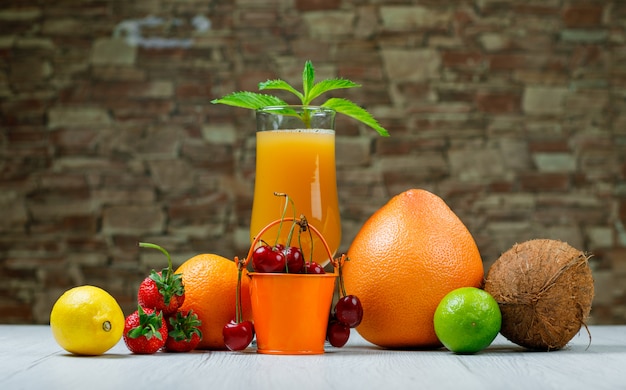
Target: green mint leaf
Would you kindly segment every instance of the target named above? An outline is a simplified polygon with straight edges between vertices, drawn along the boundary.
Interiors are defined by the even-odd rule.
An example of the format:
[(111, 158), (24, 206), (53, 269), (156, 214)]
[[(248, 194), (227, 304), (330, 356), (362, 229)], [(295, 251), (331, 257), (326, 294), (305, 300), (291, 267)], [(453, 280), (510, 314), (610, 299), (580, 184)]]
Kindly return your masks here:
[(216, 104), (224, 104), (244, 108), (257, 110), (257, 109), (269, 106), (276, 106), (289, 105), (281, 99), (274, 96), (250, 92), (235, 92), (218, 99), (211, 100), (211, 103)]
[(313, 100), (322, 94), (332, 90), (351, 88), (358, 87), (362, 86), (346, 79), (336, 79), (329, 79), (323, 80), (316, 84), (312, 88), (307, 96), (307, 100), (302, 104), (308, 105)]
[(282, 80), (278, 79), (276, 80), (268, 80), (264, 82), (258, 83), (259, 90), (276, 89), (285, 90), (290, 92), (297, 96), (302, 102), (304, 100), (304, 96), (298, 91), (289, 84)]
[(372, 115), (366, 110), (352, 102), (346, 99), (338, 98), (331, 98), (321, 106), (333, 109), (337, 112), (351, 117), (371, 127), (375, 130), (382, 136), (389, 136), (388, 131), (380, 125)]
[(310, 92), (313, 87), (315, 83), (315, 73), (314, 68), (311, 61), (306, 60), (302, 76), (302, 80), (304, 96), (302, 100), (303, 105), (307, 105), (312, 100), (309, 96)]

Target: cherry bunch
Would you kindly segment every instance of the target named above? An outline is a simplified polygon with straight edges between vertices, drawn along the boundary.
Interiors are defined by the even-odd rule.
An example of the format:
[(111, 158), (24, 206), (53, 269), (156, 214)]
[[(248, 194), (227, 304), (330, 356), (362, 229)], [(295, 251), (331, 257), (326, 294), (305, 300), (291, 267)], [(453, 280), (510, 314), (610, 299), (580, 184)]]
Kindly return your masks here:
[[(240, 294), (242, 273), (250, 260), (253, 271), (262, 273), (325, 274), (324, 268), (312, 260), (313, 249), (311, 244), (311, 258), (306, 262), (300, 246), (291, 246), (292, 235), (298, 226), (298, 242), (302, 233), (308, 232), (312, 244), (312, 229), (318, 235), (330, 256), (331, 252), (320, 232), (316, 230), (313, 226), (309, 226), (305, 217), (295, 218), (285, 218), (284, 211), (282, 218), (269, 224), (259, 232), (252, 244), (246, 259), (241, 260), (235, 256), (235, 262), (238, 268), (238, 281), (236, 299), (236, 318), (223, 327), (223, 336), (225, 345), (231, 350), (235, 351), (245, 349), (252, 341), (255, 334), (254, 325), (251, 321), (243, 320)], [(345, 289), (342, 272), (342, 266), (347, 257), (343, 254), (340, 259), (332, 260), (334, 266), (338, 268), (339, 276), (339, 291), (340, 297), (329, 315), (326, 338), (333, 347), (343, 347), (350, 337), (350, 329), (359, 325), (363, 317), (363, 310), (360, 300), (354, 295), (348, 295)], [(272, 245), (259, 239), (263, 234), (277, 223), (279, 224), (276, 243)], [(291, 227), (286, 241), (287, 245), (277, 242), (284, 221), (292, 221)], [(275, 193), (276, 196), (286, 196), (285, 212), (290, 198), (285, 194)], [(263, 242), (257, 248), (258, 242)]]
[[(222, 333), (224, 342), (229, 350), (236, 351), (245, 349), (252, 341), (255, 335), (254, 324), (248, 320), (243, 320), (241, 301), (240, 295), (242, 274), (249, 260), (255, 272), (266, 273), (291, 273), (324, 274), (325, 272), (322, 266), (312, 261), (306, 262), (300, 246), (287, 246), (277, 243), (272, 246), (263, 241), (255, 239), (247, 258), (241, 260), (235, 256), (235, 261), (238, 268), (238, 279), (236, 297), (236, 317), (224, 326)], [(298, 219), (289, 218), (293, 223), (287, 242), (291, 242), (291, 237), (295, 226), (299, 226), (299, 233), (306, 231), (308, 227), (305, 217)], [(259, 238), (273, 224), (270, 224), (258, 234)], [(260, 246), (254, 248), (255, 243), (262, 242)], [(280, 221), (280, 226), (285, 221), (284, 217)], [(278, 237), (281, 232), (279, 227)]]
[[(324, 274), (324, 268), (312, 260), (313, 249), (311, 244), (311, 260), (307, 262), (300, 246), (290, 245), (296, 228), (298, 228), (298, 243), (302, 233), (308, 232), (312, 243), (312, 235), (306, 219), (303, 215), (299, 219), (285, 217), (287, 207), (291, 204), (295, 215), (295, 207), (292, 200), (287, 194), (276, 193), (273, 195), (285, 197), (285, 206), (281, 219), (270, 223), (258, 233), (252, 244), (246, 259), (235, 258), (235, 262), (238, 268), (238, 279), (236, 297), (236, 317), (223, 327), (223, 340), (228, 349), (236, 351), (245, 349), (252, 341), (255, 335), (254, 324), (248, 320), (243, 320), (241, 300), (240, 295), (242, 274), (248, 263), (251, 263), (252, 270), (261, 273)], [(278, 226), (275, 243), (271, 245), (261, 239), (264, 233), (278, 222)], [(278, 242), (283, 223), (292, 221), (290, 230), (286, 241), (286, 245)], [(256, 246), (260, 241), (262, 245)]]
[[(285, 205), (281, 218), (278, 222), (278, 229), (274, 245), (269, 244), (263, 240), (259, 240), (262, 244), (254, 249), (251, 255), (252, 268), (255, 272), (266, 273), (289, 273), (296, 274), (300, 273), (311, 274), (324, 274), (325, 272), (322, 266), (312, 261), (313, 250), (311, 244), (311, 250), (310, 261), (306, 261), (300, 245), (299, 246), (291, 245), (292, 239), (296, 228), (298, 228), (298, 242), (300, 242), (301, 234), (308, 232), (311, 243), (313, 242), (312, 235), (305, 217), (295, 218), (295, 206), (292, 199), (286, 194), (282, 193), (274, 193), (275, 196), (285, 197)], [(291, 226), (286, 241), (286, 245), (278, 242), (283, 225), (287, 221), (292, 221)], [(286, 213), (289, 205), (293, 208), (294, 218), (285, 218)], [(274, 222), (261, 230), (257, 236), (260, 238)]]
[(326, 337), (327, 341), (334, 347), (343, 347), (348, 341), (350, 334), (350, 329), (356, 327), (361, 323), (363, 316), (363, 310), (361, 302), (357, 296), (347, 294), (345, 288), (343, 280), (342, 269), (343, 264), (348, 258), (343, 254), (341, 258), (336, 260), (339, 276), (339, 293), (340, 297), (334, 307), (330, 314), (327, 328)]
[[(257, 247), (252, 253), (252, 267), (255, 272), (268, 273), (288, 273), (297, 274), (301, 273), (308, 274), (324, 274), (325, 272), (322, 266), (311, 260), (306, 262), (301, 247), (297, 246), (286, 246), (278, 242), (272, 246), (263, 241), (263, 244)], [(302, 216), (299, 220), (293, 220), (292, 227), (286, 242), (290, 243), (292, 234), (295, 226), (299, 226), (299, 235), (304, 232), (309, 231), (306, 218)], [(280, 233), (280, 226), (279, 231), (278, 236)]]

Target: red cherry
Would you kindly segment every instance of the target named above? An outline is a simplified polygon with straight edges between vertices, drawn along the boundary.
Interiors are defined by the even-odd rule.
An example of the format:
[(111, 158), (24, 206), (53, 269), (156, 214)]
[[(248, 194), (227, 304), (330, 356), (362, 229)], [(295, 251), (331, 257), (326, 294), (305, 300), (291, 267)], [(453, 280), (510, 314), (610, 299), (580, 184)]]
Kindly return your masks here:
[(325, 274), (323, 267), (318, 264), (314, 262), (306, 262), (304, 266), (304, 272), (302, 273), (311, 274)]
[(254, 324), (250, 321), (245, 321), (238, 323), (232, 320), (225, 325), (222, 332), (224, 343), (229, 350), (234, 351), (244, 350), (252, 341), (254, 337)]
[(304, 258), (301, 250), (297, 247), (292, 246), (282, 251), (285, 257), (288, 272), (296, 274), (301, 272), (304, 266)]
[(285, 257), (281, 251), (266, 245), (262, 245), (255, 249), (252, 255), (252, 267), (256, 272), (271, 273), (277, 273), (284, 272), (285, 266)]
[(349, 338), (350, 334), (350, 328), (346, 325), (340, 322), (333, 320), (331, 320), (328, 325), (327, 329), (326, 338), (332, 346), (340, 348), (344, 346), (347, 342)]
[(360, 301), (357, 296), (351, 295), (346, 295), (339, 299), (335, 306), (335, 315), (338, 321), (352, 328), (353, 328), (359, 325), (363, 317), (363, 309)]

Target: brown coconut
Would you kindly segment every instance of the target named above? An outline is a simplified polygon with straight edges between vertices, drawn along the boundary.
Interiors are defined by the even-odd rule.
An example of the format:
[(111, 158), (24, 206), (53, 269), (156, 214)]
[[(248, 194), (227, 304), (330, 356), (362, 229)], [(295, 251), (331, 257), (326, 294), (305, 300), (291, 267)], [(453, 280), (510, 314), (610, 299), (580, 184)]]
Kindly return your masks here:
[(502, 314), (501, 334), (514, 343), (530, 349), (547, 351), (561, 349), (578, 333), (589, 315), (594, 294), (594, 287), (592, 275), (587, 256), (582, 252), (561, 241), (545, 239), (536, 239), (517, 244), (507, 251), (489, 268), (484, 289), (492, 295), (498, 303)]

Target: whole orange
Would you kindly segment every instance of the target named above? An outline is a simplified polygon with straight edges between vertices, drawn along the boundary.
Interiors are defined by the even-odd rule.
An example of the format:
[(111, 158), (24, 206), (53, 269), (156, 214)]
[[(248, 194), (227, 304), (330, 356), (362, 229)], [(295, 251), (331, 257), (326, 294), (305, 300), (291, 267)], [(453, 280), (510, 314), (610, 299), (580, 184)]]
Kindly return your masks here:
[(439, 196), (424, 190), (412, 189), (395, 196), (368, 219), (357, 234), (347, 253), (349, 260), (343, 265), (343, 276), (347, 293), (356, 295), (361, 301), (364, 313), (362, 321), (356, 329), (363, 338), (376, 345), (388, 348), (428, 348), (441, 346), (435, 333), (433, 318), (436, 308), (443, 297), (452, 290), (462, 287), (478, 287), (482, 285), (484, 273), (483, 264), (478, 249), (472, 236), (464, 224)]
[[(182, 277), (185, 288), (185, 300), (180, 310), (193, 310), (202, 322), (200, 329), (203, 336), (197, 349), (226, 349), (223, 339), (222, 332), (223, 327), (231, 320), (235, 318), (235, 309), (238, 271), (235, 262), (216, 254), (199, 254), (185, 261), (175, 272), (182, 273)], [(245, 270), (242, 275), (241, 298), (244, 319), (252, 319), (249, 289), (249, 279)]]

